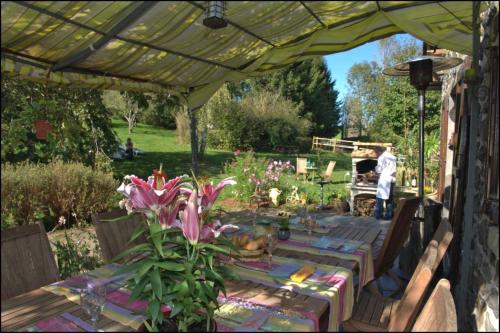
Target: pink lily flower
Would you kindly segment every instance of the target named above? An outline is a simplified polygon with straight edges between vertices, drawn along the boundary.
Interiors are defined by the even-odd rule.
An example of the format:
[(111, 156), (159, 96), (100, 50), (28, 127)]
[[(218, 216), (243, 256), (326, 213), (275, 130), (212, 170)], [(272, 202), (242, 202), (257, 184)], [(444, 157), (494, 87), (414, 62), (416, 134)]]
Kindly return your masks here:
[(221, 226), (220, 225), (220, 221), (216, 219), (215, 223), (207, 224), (203, 225), (200, 235), (200, 240), (203, 241), (209, 241), (220, 236), (220, 234), (224, 232), (224, 230), (232, 228), (239, 229), (239, 227), (235, 225), (229, 224)]
[(186, 204), (184, 200), (178, 200), (175, 204), (175, 205), (172, 204), (161, 208), (159, 212), (158, 218), (161, 225), (163, 229), (166, 229), (175, 226), (181, 227), (180, 226), (177, 221), (177, 224), (176, 221), (176, 217), (178, 212), (180, 208)]
[(197, 199), (198, 195), (196, 190), (193, 190), (188, 200), (187, 207), (179, 214), (181, 219), (181, 228), (183, 232), (184, 237), (188, 240), (191, 245), (196, 245), (200, 237), (200, 228), (198, 214), (198, 208)]
[[(223, 180), (214, 188), (212, 183), (206, 184), (199, 186), (199, 196), (201, 199), (200, 205), (206, 209), (210, 209), (220, 193), (223, 188), (228, 185), (232, 185), (236, 184), (234, 177), (230, 177)], [(184, 188), (180, 191), (187, 194), (191, 194), (192, 190)]]
[(139, 210), (150, 210), (157, 211), (173, 202), (180, 189), (180, 185), (179, 183), (182, 177), (177, 177), (168, 181), (157, 188), (153, 185), (159, 185), (159, 183), (155, 181), (155, 177), (149, 177), (147, 182), (133, 175), (131, 176), (126, 176), (125, 179), (130, 179), (131, 183), (125, 186), (125, 188), (122, 193), (129, 197), (134, 207)]

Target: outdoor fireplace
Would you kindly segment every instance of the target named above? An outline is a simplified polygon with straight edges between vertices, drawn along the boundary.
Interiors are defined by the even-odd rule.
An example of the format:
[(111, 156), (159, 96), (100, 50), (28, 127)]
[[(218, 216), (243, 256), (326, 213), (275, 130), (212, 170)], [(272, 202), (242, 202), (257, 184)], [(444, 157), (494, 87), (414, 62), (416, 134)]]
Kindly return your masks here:
[[(374, 147), (382, 145), (389, 146), (388, 144), (374, 143), (365, 143), (357, 142), (351, 155), (352, 159), (352, 178), (350, 183), (345, 186), (350, 189), (350, 199), (349, 204), (351, 208), (351, 214), (355, 216), (369, 216), (373, 215), (373, 210), (375, 205), (378, 180), (379, 176), (375, 171), (377, 164), (377, 155), (374, 149), (358, 148), (362, 145), (366, 147)], [(394, 190), (395, 194), (402, 192), (409, 193), (414, 193), (414, 191), (403, 186), (395, 185)]]
[(377, 153), (372, 149), (358, 149), (356, 146), (351, 155), (352, 159), (352, 179), (349, 185), (351, 192), (349, 205), (352, 209), (352, 215), (357, 216), (367, 216), (372, 215), (375, 204), (375, 199), (378, 180), (378, 174), (376, 174), (375, 169), (377, 165)]

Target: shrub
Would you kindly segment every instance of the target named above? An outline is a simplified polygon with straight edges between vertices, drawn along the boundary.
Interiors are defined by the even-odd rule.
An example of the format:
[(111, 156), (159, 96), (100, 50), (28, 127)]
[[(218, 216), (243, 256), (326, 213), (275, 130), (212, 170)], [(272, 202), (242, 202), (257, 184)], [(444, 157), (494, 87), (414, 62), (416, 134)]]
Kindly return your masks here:
[(299, 109), (296, 104), (277, 93), (266, 91), (257, 91), (239, 101), (231, 99), (230, 94), (226, 87), (222, 87), (207, 105), (208, 120), (211, 130), (208, 137), (209, 146), (222, 149), (249, 148), (260, 150), (271, 150), (277, 146), (297, 144), (297, 136), (306, 136), (311, 125), (309, 120), (299, 117)]
[(21, 225), (31, 223), (41, 219), (44, 215), (54, 217), (63, 216), (73, 216), (78, 222), (88, 220), (91, 212), (99, 212), (107, 210), (116, 204), (116, 189), (119, 184), (110, 174), (95, 170), (80, 163), (65, 163), (61, 161), (56, 161), (48, 164), (35, 164), (27, 163), (2, 165), (1, 183), (1, 204), (2, 228), (7, 227), (7, 223)]
[(87, 240), (80, 235), (79, 234), (76, 242), (69, 236), (67, 231), (65, 229), (64, 241), (59, 240), (54, 243), (54, 250), (61, 279), (65, 279), (81, 273), (95, 269), (103, 263), (100, 253), (100, 247), (95, 235), (89, 234), (88, 241), (94, 245), (91, 251), (85, 241)]

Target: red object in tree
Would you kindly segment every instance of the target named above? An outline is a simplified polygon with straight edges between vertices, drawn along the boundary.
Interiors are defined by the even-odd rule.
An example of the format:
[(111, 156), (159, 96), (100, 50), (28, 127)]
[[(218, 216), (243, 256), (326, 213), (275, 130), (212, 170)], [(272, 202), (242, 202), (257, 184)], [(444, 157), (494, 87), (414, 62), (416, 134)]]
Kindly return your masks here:
[(51, 127), (48, 121), (46, 120), (36, 120), (35, 123), (36, 135), (37, 139), (39, 139), (43, 140), (47, 139), (48, 133), (50, 131), (50, 127)]

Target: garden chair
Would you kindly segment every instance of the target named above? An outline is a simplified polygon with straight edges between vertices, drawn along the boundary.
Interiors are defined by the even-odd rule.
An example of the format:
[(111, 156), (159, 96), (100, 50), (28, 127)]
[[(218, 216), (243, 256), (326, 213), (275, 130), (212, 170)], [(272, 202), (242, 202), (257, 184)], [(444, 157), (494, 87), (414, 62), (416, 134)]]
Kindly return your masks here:
[(427, 302), (418, 317), (412, 329), (412, 332), (457, 332), (457, 318), (455, 304), (450, 289), (450, 282), (446, 279), (441, 279), (437, 284)]
[(136, 214), (127, 215), (126, 211), (122, 210), (115, 210), (110, 212), (98, 214), (92, 214), (92, 220), (95, 226), (96, 233), (105, 262), (108, 263), (115, 257), (124, 251), (136, 245), (146, 242), (146, 236), (143, 234), (137, 239), (130, 243), (130, 240), (135, 230), (145, 222), (144, 218), (140, 215)]
[(324, 173), (320, 175), (321, 180), (316, 183), (320, 185), (320, 204), (319, 208), (322, 209), (324, 208), (323, 201), (324, 189), (324, 185), (331, 183), (331, 179), (336, 162), (337, 161), (330, 161), (325, 172)]
[(308, 173), (307, 168), (307, 159), (305, 158), (301, 158), (297, 157), (296, 169), (296, 173), (297, 179), (298, 179), (300, 175), (304, 175), (304, 180)]
[(2, 231), (1, 236), (1, 301), (44, 286), (59, 280), (59, 273), (44, 226), (40, 221), (39, 223), (26, 225)]
[(336, 162), (337, 161), (329, 161), (329, 163), (324, 173), (320, 175), (322, 183), (323, 182), (331, 182), (334, 168), (335, 168)]
[(440, 263), (453, 237), (451, 226), (447, 221), (442, 221), (420, 260), (412, 277), (406, 288), (402, 298), (398, 300), (383, 297), (363, 290), (358, 301), (354, 306), (351, 318), (343, 323), (344, 331), (363, 331), (367, 332), (380, 331), (388, 331), (392, 332), (401, 331), (408, 331), (412, 326), (425, 294), (431, 282), (432, 278)]
[(400, 253), (403, 246), (409, 235), (412, 220), (414, 217), (418, 207), (420, 199), (418, 196), (413, 198), (401, 198), (398, 203), (396, 211), (394, 215), (379, 253), (375, 261), (374, 268), (374, 278), (377, 279), (386, 273), (402, 287), (405, 285), (403, 283), (396, 274), (391, 271), (394, 262)]

